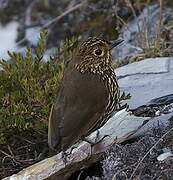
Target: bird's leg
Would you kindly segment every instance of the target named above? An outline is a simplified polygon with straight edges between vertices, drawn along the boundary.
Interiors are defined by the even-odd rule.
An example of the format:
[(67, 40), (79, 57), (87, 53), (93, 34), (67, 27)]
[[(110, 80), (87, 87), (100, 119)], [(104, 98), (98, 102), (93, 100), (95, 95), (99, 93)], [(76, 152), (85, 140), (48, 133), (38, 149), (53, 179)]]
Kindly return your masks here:
[(81, 140), (86, 142), (93, 146), (95, 145), (95, 142), (92, 141), (86, 137), (82, 136), (84, 137), (81, 137)]
[(92, 141), (87, 138), (88, 137), (83, 136), (82, 135), (81, 140), (86, 142), (90, 144), (90, 153), (88, 157), (89, 159), (91, 157), (92, 153), (92, 148), (95, 144), (96, 143)]
[[(100, 132), (101, 131), (97, 130), (95, 141), (95, 144), (97, 144), (104, 140), (105, 138), (109, 136), (110, 135), (104, 135), (100, 140), (99, 137)], [(98, 141), (98, 139), (99, 139), (99, 140)]]
[(95, 142), (97, 142), (99, 138), (100, 132), (98, 129), (96, 132), (96, 135)]

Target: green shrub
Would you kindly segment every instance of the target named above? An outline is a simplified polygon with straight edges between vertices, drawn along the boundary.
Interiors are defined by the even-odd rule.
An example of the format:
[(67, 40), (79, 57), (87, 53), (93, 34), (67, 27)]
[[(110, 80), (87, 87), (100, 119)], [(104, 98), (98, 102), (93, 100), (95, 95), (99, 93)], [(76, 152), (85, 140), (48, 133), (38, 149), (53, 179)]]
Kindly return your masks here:
[(40, 39), (38, 45), (34, 48), (30, 47), (26, 48), (26, 52), (24, 56), (20, 53), (11, 52), (7, 52), (10, 57), (10, 61), (0, 60), (0, 65), (2, 66), (2, 70), (0, 70), (0, 144), (6, 143), (8, 136), (12, 133), (20, 131), (25, 131), (29, 129), (43, 130), (47, 126), (49, 111), (55, 95), (58, 90), (63, 75), (63, 71), (65, 64), (65, 60), (71, 57), (72, 51), (68, 50), (72, 45), (75, 41), (75, 38), (65, 41), (64, 45), (59, 49), (45, 62), (43, 58), (45, 54), (46, 38), (47, 31), (40, 32)]

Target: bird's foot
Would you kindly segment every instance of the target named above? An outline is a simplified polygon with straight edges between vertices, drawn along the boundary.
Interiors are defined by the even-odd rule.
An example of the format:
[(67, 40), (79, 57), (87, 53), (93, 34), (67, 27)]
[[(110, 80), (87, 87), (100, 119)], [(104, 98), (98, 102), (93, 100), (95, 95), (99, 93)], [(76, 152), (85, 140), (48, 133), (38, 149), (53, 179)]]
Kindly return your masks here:
[(65, 151), (62, 151), (62, 158), (65, 165), (67, 164), (68, 160), (67, 161), (68, 155), (69, 157), (72, 153), (72, 152), (76, 147), (77, 146), (73, 146), (73, 148), (72, 146), (69, 152)]
[(68, 152), (67, 154), (64, 150), (62, 153), (62, 159), (66, 167), (67, 161)]

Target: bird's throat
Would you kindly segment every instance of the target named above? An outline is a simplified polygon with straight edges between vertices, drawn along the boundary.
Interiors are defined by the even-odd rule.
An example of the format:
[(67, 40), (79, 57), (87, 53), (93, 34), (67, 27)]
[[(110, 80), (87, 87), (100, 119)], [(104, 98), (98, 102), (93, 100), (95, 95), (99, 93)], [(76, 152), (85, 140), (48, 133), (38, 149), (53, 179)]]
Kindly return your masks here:
[(75, 65), (75, 67), (79, 72), (83, 73), (87, 72), (97, 74), (103, 74), (104, 72), (105, 71), (109, 69), (110, 67), (111, 66), (107, 64), (103, 61), (102, 63), (101, 61), (99, 62), (91, 63), (90, 61), (86, 62), (88, 61), (82, 61), (84, 62)]

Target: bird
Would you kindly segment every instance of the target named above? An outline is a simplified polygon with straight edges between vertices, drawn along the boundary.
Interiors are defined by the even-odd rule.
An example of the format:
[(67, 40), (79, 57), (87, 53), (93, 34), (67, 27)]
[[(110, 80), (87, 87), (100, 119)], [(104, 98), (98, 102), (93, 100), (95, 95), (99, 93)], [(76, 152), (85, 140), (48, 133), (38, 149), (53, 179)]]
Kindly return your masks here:
[(90, 37), (85, 41), (80, 43), (77, 47), (72, 57), (64, 71), (62, 81), (57, 95), (54, 103), (51, 108), (48, 127), (48, 144), (51, 149), (56, 149), (57, 153), (64, 152), (83, 137), (86, 137), (93, 132), (97, 130), (104, 125), (118, 108), (119, 101), (120, 97), (120, 92), (118, 83), (116, 75), (112, 66), (112, 59), (111, 50), (122, 42), (124, 40), (118, 39), (111, 42), (107, 40), (96, 37)]

